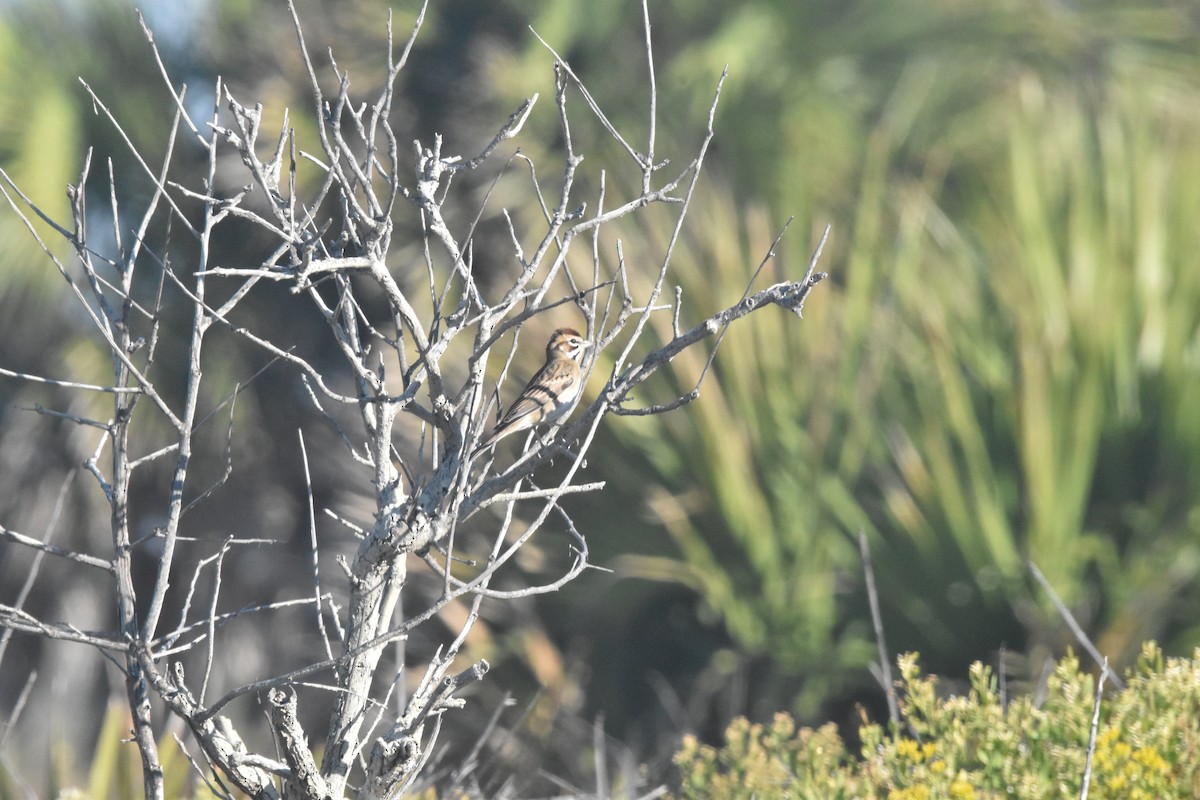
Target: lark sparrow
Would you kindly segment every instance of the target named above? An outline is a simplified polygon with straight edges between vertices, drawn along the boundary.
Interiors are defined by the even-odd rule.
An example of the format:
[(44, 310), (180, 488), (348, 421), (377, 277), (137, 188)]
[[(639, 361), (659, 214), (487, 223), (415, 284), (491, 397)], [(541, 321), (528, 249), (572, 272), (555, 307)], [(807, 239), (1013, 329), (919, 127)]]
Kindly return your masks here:
[(584, 352), (590, 345), (575, 329), (563, 328), (552, 333), (546, 348), (546, 362), (529, 382), (521, 394), (491, 431), (481, 440), (472, 457), (511, 433), (528, 429), (542, 422), (555, 423), (567, 412), (579, 393), (582, 385), (582, 374), (579, 362)]

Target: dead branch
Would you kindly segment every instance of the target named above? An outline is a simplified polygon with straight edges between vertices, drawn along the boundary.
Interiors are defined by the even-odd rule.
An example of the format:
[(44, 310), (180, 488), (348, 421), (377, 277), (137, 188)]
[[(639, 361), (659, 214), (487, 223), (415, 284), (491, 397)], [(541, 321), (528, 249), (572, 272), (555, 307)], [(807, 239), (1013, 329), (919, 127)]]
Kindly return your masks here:
[[(698, 149), (669, 161), (661, 158), (657, 130), (658, 101), (648, 8), (642, 9), (648, 79), (648, 141), (635, 147), (600, 106), (579, 74), (549, 47), (556, 82), (553, 112), (562, 142), (559, 178), (543, 188), (530, 158), (506, 151), (540, 109), (534, 94), (467, 157), (449, 152), (439, 135), (402, 153), (390, 120), (398, 79), (424, 20), (424, 5), (399, 57), (394, 54), (389, 15), (385, 76), (374, 97), (357, 98), (331, 52), (327, 62), (337, 85), (326, 90), (293, 2), (287, 5), (307, 78), (316, 143), (306, 151), (285, 111), (279, 130), (265, 131), (263, 105), (241, 100), (218, 79), (210, 116), (202, 125), (189, 118), (184, 89), (174, 85), (143, 21), (148, 46), (175, 104), (163, 164), (153, 168), (102, 97), (84, 86), (153, 188), (127, 243), (112, 163), (105, 188), (113, 227), (109, 238), (90, 236), (90, 153), (72, 193), (71, 222), (54, 223), (1, 171), (1, 190), (34, 237), (33, 218), (42, 218), (75, 250), (69, 265), (42, 245), (112, 361), (112, 380), (92, 384), (0, 369), (0, 377), (81, 394), (101, 393), (113, 403), (98, 420), (71, 409), (44, 409), (99, 439), (85, 465), (108, 503), (111, 552), (97, 557), (0, 527), (0, 539), (111, 575), (118, 630), (98, 633), (33, 618), (19, 606), (0, 605), (0, 627), (96, 647), (121, 668), (148, 798), (164, 795), (153, 708), (163, 705), (187, 725), (216, 776), (253, 798), (391, 798), (412, 785), (430, 758), (446, 713), (464, 706), (461, 689), (486, 677), (490, 665), (463, 650), (484, 601), (503, 603), (559, 589), (591, 568), (586, 532), (562, 505), (564, 496), (604, 490), (605, 481), (578, 478), (597, 429), (607, 415), (649, 416), (671, 412), (700, 397), (707, 366), (692, 389), (665, 403), (634, 407), (630, 396), (687, 349), (708, 346), (711, 365), (727, 327), (774, 304), (797, 314), (824, 273), (815, 272), (819, 246), (804, 277), (752, 291), (772, 247), (736, 302), (690, 326), (682, 292), (669, 290), (672, 260), (705, 164), (724, 76), (717, 80)], [(249, 543), (270, 547), (294, 532), (192, 532), (193, 511), (232, 490), (239, 430), (233, 400), (266, 366), (209, 400), (205, 372), (229, 345), (261, 354), (304, 392), (345, 452), (318, 454), (368, 471), (360, 489), (372, 500), (369, 514), (320, 509), (355, 533), (354, 550), (338, 556), (344, 585), (334, 590), (318, 559), (329, 545), (317, 523), (318, 479), (310, 468), (309, 434), (299, 425), (311, 582), (302, 597), (221, 611), (226, 568)], [(529, 433), (522, 454), (500, 472), (473, 457), (519, 351), (546, 346), (532, 327), (573, 307), (592, 352), (619, 348), (613, 369), (596, 398), (570, 400)], [(491, 193), (458, 229), (454, 176), (499, 164), (493, 184), (514, 164), (528, 166), (528, 203), (543, 219), (529, 226), (504, 209), (512, 248), (512, 272), (499, 287), (476, 284), (474, 234)], [(304, 666), (274, 674), (241, 676), (216, 699), (218, 666), (233, 662), (223, 631), (243, 618), (300, 608), (320, 645)], [(620, 197), (601, 176), (595, 197), (581, 198), (572, 125), (582, 116), (599, 125), (637, 168), (641, 186)], [(601, 249), (600, 233), (630, 222), (653, 204), (670, 208), (674, 222), (666, 250), (637, 290), (619, 240), (612, 265)], [(244, 311), (247, 300), (275, 284), (314, 310), (335, 365), (315, 358)], [(385, 647), (408, 637), (453, 602), (468, 610), (412, 687), (401, 685), (406, 654), (385, 665)], [(533, 539), (560, 533), (570, 563), (535, 586), (498, 582)], [(250, 753), (225, 709), (250, 695), (265, 703), (279, 753)], [(154, 508), (155, 532), (134, 538), (129, 507), (135, 476), (152, 467), (169, 471), (169, 485)], [(298, 715), (300, 694), (314, 690), (335, 692), (318, 765)], [(268, 242), (241, 263), (215, 264), (214, 248), (234, 220)], [(207, 160), (201, 175), (168, 181), (180, 128)], [(671, 313), (673, 339), (649, 350), (644, 335), (653, 314)], [(163, 323), (185, 330), (173, 364), (156, 362)], [(488, 528), (486, 555), (461, 556), (466, 521)], [(418, 264), (398, 263), (397, 230), (420, 232)], [(429, 565), (441, 594), (421, 595), (410, 579), (409, 564)], [(225, 406), (229, 422), (219, 446), (196, 435)], [(143, 543), (153, 555), (152, 580), (137, 581), (133, 554)], [(555, 457), (567, 465), (554, 484), (542, 485), (539, 470)], [(162, 220), (180, 235), (152, 248)], [(200, 666), (189, 683), (179, 658), (190, 654)], [(590, 249), (590, 267), (580, 270), (570, 253)], [(167, 607), (181, 609), (173, 627), (161, 624)], [(184, 377), (169, 392), (165, 365)], [(200, 458), (216, 477), (197, 478)], [(157, 290), (152, 300), (140, 288), (150, 280)]]

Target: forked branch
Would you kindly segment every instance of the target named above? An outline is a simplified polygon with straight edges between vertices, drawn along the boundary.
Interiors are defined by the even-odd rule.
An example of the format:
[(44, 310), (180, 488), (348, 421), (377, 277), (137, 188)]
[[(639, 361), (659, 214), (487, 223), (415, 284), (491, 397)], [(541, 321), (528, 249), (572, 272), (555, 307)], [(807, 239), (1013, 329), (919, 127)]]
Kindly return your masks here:
[[(204, 125), (189, 119), (183, 88), (173, 86), (148, 28), (147, 41), (176, 105), (164, 163), (153, 170), (100, 97), (92, 95), (153, 187), (131, 243), (124, 245), (114, 170), (107, 186), (116, 246), (104, 255), (89, 232), (90, 161), (73, 193), (73, 220), (53, 227), (74, 249), (74, 263), (63, 264), (46, 248), (113, 362), (112, 380), (88, 383), (0, 370), (0, 375), (112, 400), (103, 419), (48, 409), (97, 435), (88, 469), (110, 505), (111, 554), (89, 555), (0, 527), (0, 539), (113, 577), (118, 631), (88, 632), (35, 618), (18, 607), (0, 606), (0, 626), (86, 644), (111, 655), (123, 671), (148, 798), (164, 795), (152, 709), (163, 704), (188, 725), (210, 769), (254, 798), (393, 797), (416, 782), (465, 686), (485, 678), (490, 665), (465, 649), (484, 606), (557, 590), (592, 567), (585, 530), (562, 505), (564, 496), (603, 490), (606, 482), (578, 477), (603, 417), (668, 413), (699, 397), (701, 386), (661, 404), (634, 407), (629, 397), (682, 352), (721, 337), (728, 326), (773, 304), (798, 314), (823, 274), (815, 271), (819, 247), (805, 276), (753, 292), (753, 276), (741, 298), (690, 327), (682, 293), (669, 300), (672, 260), (704, 167), (724, 75), (717, 82), (699, 146), (667, 174), (657, 131), (658, 100), (647, 5), (642, 8), (649, 76), (649, 139), (643, 147), (631, 144), (572, 67), (556, 54), (554, 118), (562, 144), (556, 183), (544, 189), (528, 157), (501, 154), (536, 122), (536, 94), (485, 136), (470, 158), (445, 152), (442, 137), (401, 149), (391, 119), (397, 82), (425, 16), (424, 5), (398, 58), (394, 51), (389, 16), (383, 84), (370, 99), (355, 98), (349, 77), (328, 54), (337, 87), (325, 93), (294, 3), (288, 3), (308, 82), (316, 141), (307, 151), (284, 113), (279, 131), (265, 131), (263, 106), (241, 101), (218, 79), (213, 95), (221, 101)], [(283, 370), (335, 433), (344, 453), (309, 453), (312, 437), (299, 422), (306, 495), (307, 589), (233, 612), (220, 609), (227, 564), (250, 543), (268, 548), (296, 533), (224, 531), (206, 541), (185, 534), (194, 510), (230, 491), (240, 431), (232, 400), (258, 373), (236, 377), (238, 389), (217, 395), (230, 421), (219, 446), (195, 436), (204, 423), (205, 371), (223, 352), (212, 347), (214, 333)], [(531, 430), (525, 451), (501, 471), (491, 458), (472, 458), (494, 410), (489, 380), (504, 379), (520, 350), (543, 348), (547, 319), (571, 308), (588, 343), (615, 364), (597, 397), (583, 401), (574, 421)], [(235, 662), (224, 633), (229, 627), (301, 607), (315, 647), (308, 664), (222, 686), (216, 665)], [(585, 198), (572, 128), (581, 116), (599, 125), (637, 167), (640, 185), (622, 197), (604, 180)], [(642, 281), (632, 279), (620, 242), (610, 263), (599, 234), (629, 223), (654, 204), (674, 214), (669, 245)], [(496, 181), (514, 164), (528, 169), (527, 201), (537, 222), (480, 204), (454, 192), (457, 173), (494, 169)], [(246, 306), (282, 283), (323, 322), (321, 358), (306, 354), (293, 331), (266, 327)], [(318, 484), (309, 463), (340, 458), (352, 469), (367, 468), (358, 489), (371, 500), (369, 513), (317, 508)], [(466, 612), (412, 686), (402, 685), (406, 655), (386, 653), (453, 604)], [(487, 213), (508, 223), (513, 271), (497, 285), (476, 284), (474, 231)], [(509, 579), (521, 550), (550, 530), (563, 531), (568, 563), (536, 585)], [(129, 517), (134, 477), (169, 461), (169, 484), (156, 506), (138, 511), (162, 521), (152, 534), (134, 540)], [(278, 751), (252, 754), (235, 728), (234, 703), (252, 695), (266, 705)], [(331, 691), (334, 701), (317, 764), (300, 708), (313, 687)], [(203, 151), (204, 169), (189, 180), (167, 181), (178, 128)], [(322, 555), (334, 546), (316, 522), (332, 516), (356, 533), (353, 549), (336, 554), (342, 575), (320, 574)], [(656, 348), (645, 344), (652, 314), (671, 314), (673, 338)], [(164, 366), (158, 342), (165, 323), (184, 332), (173, 363)], [(4, 176), (10, 206), (26, 221), (43, 214)], [(417, 266), (397, 258), (396, 231), (418, 231)], [(137, 581), (133, 552), (153, 541), (153, 579)], [(258, 250), (217, 244), (245, 235), (247, 225), (264, 245)], [(567, 467), (549, 484), (541, 467), (555, 457)], [(158, 631), (165, 608), (181, 608), (170, 630)], [(189, 682), (180, 659), (190, 654), (201, 667)], [(432, 592), (410, 579), (418, 569), (434, 576)], [(202, 483), (196, 476), (198, 459), (218, 465)], [(237, 263), (215, 263), (216, 252), (246, 254)], [(169, 392), (167, 366), (184, 379)]]

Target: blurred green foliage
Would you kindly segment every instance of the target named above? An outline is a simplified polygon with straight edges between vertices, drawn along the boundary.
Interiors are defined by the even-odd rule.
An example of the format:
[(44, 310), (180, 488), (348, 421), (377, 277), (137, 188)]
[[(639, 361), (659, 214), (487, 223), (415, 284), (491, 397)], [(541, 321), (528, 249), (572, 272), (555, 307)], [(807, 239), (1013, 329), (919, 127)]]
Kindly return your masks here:
[[(131, 725), (127, 708), (115, 701), (107, 706), (94, 750), (86, 761), (85, 774), (77, 773), (73, 763), (76, 759), (65, 740), (52, 741), (55, 754), (44, 783), (36, 783), (50, 788), (44, 796), (67, 800), (85, 800), (103, 798), (132, 798), (141, 796), (143, 784), (142, 767), (139, 751), (127, 738)], [(221, 796), (209, 788), (201, 779), (190, 758), (171, 735), (165, 735), (159, 743), (159, 751), (164, 777), (165, 796), (171, 800), (210, 800)], [(0, 764), (0, 800), (7, 800), (32, 796), (29, 784), (38, 778), (25, 770), (9, 771)]]
[[(730, 332), (696, 402), (684, 416), (613, 423), (619, 449), (596, 459), (671, 534), (676, 554), (665, 557), (645, 545), (645, 529), (624, 527), (622, 575), (674, 580), (697, 591), (741, 650), (768, 662), (751, 692), (808, 715), (856, 682), (871, 655), (853, 534), (869, 532), (892, 645), (920, 648), (938, 669), (954, 671), (1007, 645), (1033, 658), (1071, 643), (1070, 633), (1028, 578), (1026, 560), (1036, 561), (1107, 654), (1126, 664), (1149, 636), (1183, 651), (1194, 645), (1200, 530), (1200, 279), (1197, 219), (1200, 122), (1192, 100), (1200, 83), (1197, 18), (1179, 3), (1053, 5), (1018, 0), (984, 7), (948, 3), (652, 4), (660, 96), (659, 141), (687, 140), (724, 64), (731, 64), (718, 115), (717, 180), (705, 184), (676, 257), (687, 325), (738, 297), (788, 213), (800, 218), (760, 282), (800, 274), (824, 221), (834, 228), (821, 268), (834, 275), (809, 301), (805, 322), (765, 313)], [(645, 140), (645, 57), (632, 3), (623, 24), (538, 3), (532, 26), (568, 58), (607, 112)], [(496, 88), (526, 95), (543, 47), (497, 57)], [(670, 231), (666, 221), (622, 236), (631, 263), (657, 263)], [(650, 404), (693, 388), (705, 361), (681, 358)], [(737, 198), (764, 197), (768, 211)]]
[[(880, 725), (865, 723), (859, 732), (864, 745), (855, 759), (832, 725), (797, 729), (790, 715), (778, 714), (769, 725), (752, 724), (742, 717), (731, 724), (719, 750), (687, 737), (676, 757), (682, 798), (799, 798), (816, 800), (873, 797), (895, 800), (990, 800), (997, 797), (1033, 800), (1079, 796), (1087, 759), (1094, 705), (1095, 677), (1081, 670), (1075, 657), (1065, 657), (1047, 679), (1043, 696), (1002, 697), (991, 669), (977, 662), (970, 670), (970, 690), (962, 696), (943, 696), (935, 679), (921, 674), (914, 654), (900, 657), (902, 709), (907, 731), (885, 732)], [(1165, 800), (1195, 797), (1200, 788), (1200, 764), (1194, 756), (1200, 741), (1200, 719), (1195, 687), (1200, 679), (1200, 650), (1189, 659), (1166, 659), (1156, 644), (1145, 645), (1125, 689), (1104, 698), (1094, 748), (1088, 797), (1128, 800)]]

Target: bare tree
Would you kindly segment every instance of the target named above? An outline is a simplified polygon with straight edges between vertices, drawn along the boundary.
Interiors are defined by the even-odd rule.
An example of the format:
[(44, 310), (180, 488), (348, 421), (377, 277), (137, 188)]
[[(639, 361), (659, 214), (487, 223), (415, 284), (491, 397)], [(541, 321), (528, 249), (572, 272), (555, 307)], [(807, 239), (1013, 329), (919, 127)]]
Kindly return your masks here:
[[(120, 629), (99, 633), (36, 618), (16, 604), (0, 606), (0, 626), (92, 646), (122, 670), (148, 797), (163, 797), (163, 779), (152, 709), (163, 705), (190, 727), (219, 793), (227, 783), (254, 798), (393, 797), (412, 786), (437, 742), (444, 712), (464, 704), (458, 691), (489, 671), (484, 660), (461, 667), (459, 654), (483, 604), (555, 591), (589, 567), (587, 539), (560, 502), (568, 494), (602, 489), (578, 478), (584, 457), (604, 416), (664, 414), (698, 397), (700, 386), (668, 403), (638, 408), (630, 394), (682, 351), (721, 337), (729, 323), (774, 303), (797, 314), (818, 280), (814, 257), (804, 278), (745, 293), (735, 304), (688, 327), (679, 293), (666, 297), (672, 256), (709, 146), (721, 80), (717, 83), (698, 151), (673, 173), (656, 148), (656, 96), (648, 10), (643, 6), (649, 80), (648, 141), (636, 147), (614, 127), (569, 65), (552, 51), (563, 162), (552, 192), (544, 192), (531, 162), (521, 165), (542, 226), (533, 231), (505, 211), (513, 271), (500, 291), (476, 282), (472, 225), (458, 231), (443, 215), (455, 176), (477, 170), (520, 134), (539, 98), (526, 100), (476, 156), (445, 155), (441, 141), (401, 143), (390, 122), (396, 82), (424, 19), (424, 8), (404, 46), (389, 52), (382, 89), (366, 103), (351, 99), (350, 82), (330, 54), (327, 68), (313, 63), (296, 10), (288, 3), (309, 80), (319, 148), (306, 153), (286, 120), (267, 148), (260, 147), (262, 107), (247, 107), (218, 82), (210, 121), (196, 125), (145, 32), (178, 108), (164, 162), (155, 168), (137, 156), (155, 188), (132, 235), (124, 232), (111, 173), (111, 243), (89, 231), (98, 216), (85, 201), (93, 178), (90, 153), (71, 196), (75, 213), (67, 224), (48, 219), (7, 176), (0, 190), (36, 237), (32, 216), (40, 217), (71, 245), (75, 258), (67, 264), (45, 248), (112, 359), (112, 383), (98, 385), (6, 372), (13, 377), (112, 397), (111, 413), (104, 419), (47, 410), (96, 433), (94, 454), (86, 463), (111, 512), (111, 553), (98, 558), (6, 529), (6, 541), (110, 576)], [(224, 485), (198, 486), (192, 470), (198, 426), (235, 398), (203, 408), (204, 364), (221, 357), (209, 347), (215, 330), (231, 334), (290, 369), (369, 477), (374, 510), (352, 558), (343, 560), (346, 607), (337, 607), (318, 568), (314, 527), (312, 593), (293, 602), (310, 607), (325, 650), (305, 667), (236, 687), (213, 701), (206, 696), (212, 666), (229, 657), (217, 634), (240, 615), (278, 613), (285, 603), (218, 614), (221, 562), (230, 549), (254, 540), (233, 532), (215, 554), (195, 560), (190, 582), (176, 580), (190, 510)], [(603, 387), (581, 401), (571, 421), (532, 431), (514, 462), (473, 454), (496, 411), (488, 367), (500, 358), (503, 381), (527, 323), (555, 310), (572, 310), (593, 353), (605, 352)], [(283, 284), (319, 311), (341, 362), (333, 365), (300, 354), (270, 333), (236, 323), (234, 311), (267, 284)], [(603, 184), (586, 203), (578, 195), (571, 121), (577, 97), (638, 170), (641, 189), (614, 203)], [(468, 616), (430, 661), (414, 690), (396, 698), (394, 674), (379, 675), (382, 654), (453, 602), (467, 602)], [(171, 482), (155, 533), (156, 577), (139, 586), (130, 568), (136, 541), (130, 527), (130, 484), (138, 470), (169, 463)], [(618, 240), (610, 253), (598, 233), (653, 203), (672, 207), (675, 229), (657, 267), (633, 280)], [(574, 553), (566, 572), (543, 584), (499, 589), (496, 580), (533, 536), (550, 524), (569, 533)], [(235, 220), (269, 238), (274, 250), (260, 263), (237, 266), (212, 263), (215, 232)], [(250, 753), (225, 709), (248, 697), (266, 704), (277, 748), (272, 754)], [(318, 765), (298, 717), (299, 692), (322, 686), (336, 697)], [(191, 324), (184, 364), (160, 362), (159, 334), (171, 293), (185, 298)], [(455, 536), (464, 522), (486, 510), (493, 530), (485, 558), (461, 564)], [(208, 171), (185, 185), (167, 178), (179, 137), (206, 152)], [(406, 602), (414, 562), (438, 575), (441, 591)], [(398, 263), (394, 241), (401, 223), (418, 232), (420, 263)], [(654, 348), (643, 335), (652, 314), (671, 314), (674, 337)], [(156, 251), (145, 243), (153, 221), (164, 216), (172, 227), (170, 245)], [(172, 592), (185, 594), (178, 623), (167, 624), (163, 607)], [(535, 482), (551, 458), (567, 466), (549, 485)], [(91, 99), (137, 155), (130, 138), (99, 96)], [(317, 189), (306, 194), (296, 176), (301, 169), (318, 171)], [(182, 393), (167, 393), (163, 374), (185, 372)], [(330, 69), (338, 89), (327, 95), (317, 74)], [(183, 655), (198, 657), (202, 674), (184, 674)], [(149, 303), (135, 287), (153, 274)], [(242, 178), (230, 177), (227, 154), (235, 154)], [(206, 569), (217, 573), (209, 592), (199, 574)], [(164, 443), (149, 431), (169, 431)], [(237, 436), (230, 411), (229, 440)]]

